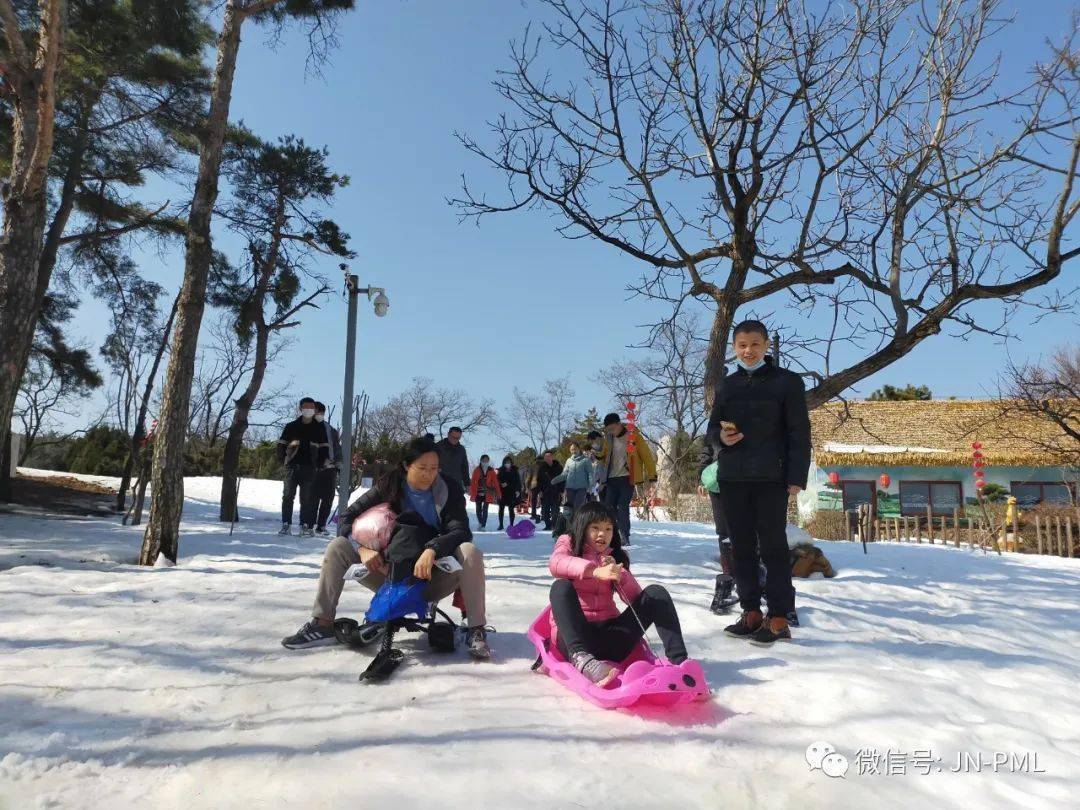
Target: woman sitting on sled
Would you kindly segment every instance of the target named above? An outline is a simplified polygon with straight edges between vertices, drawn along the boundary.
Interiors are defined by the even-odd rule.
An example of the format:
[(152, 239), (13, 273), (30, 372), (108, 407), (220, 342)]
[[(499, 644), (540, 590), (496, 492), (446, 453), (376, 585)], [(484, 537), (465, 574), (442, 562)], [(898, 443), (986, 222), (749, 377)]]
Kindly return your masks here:
[[(350, 538), (355, 519), (385, 503), (395, 518), (394, 533), (408, 532), (415, 523), (427, 524), (429, 537), (408, 574), (429, 582), (424, 592), (425, 599), (435, 602), (461, 589), (469, 628), (466, 641), (470, 654), (477, 658), (491, 657), (486, 638), (485, 578), (482, 551), (473, 544), (462, 484), (440, 473), (435, 442), (426, 438), (416, 438), (405, 444), (403, 462), (389, 472), (339, 516), (338, 537), (329, 544), (322, 565), (312, 620), (293, 636), (283, 640), (283, 646), (294, 649), (336, 642), (333, 625), (337, 606), (344, 584), (343, 577), (350, 566), (362, 562), (370, 570), (361, 584), (377, 592), (389, 573), (385, 552), (358, 545)], [(448, 573), (434, 565), (436, 559), (453, 555), (461, 566), (460, 572)]]
[[(550, 560), (550, 572), (556, 579), (550, 590), (552, 634), (562, 655), (591, 682), (603, 687), (618, 674), (609, 662), (621, 662), (636, 648), (650, 625), (656, 626), (669, 661), (677, 666), (688, 658), (674, 604), (664, 586), (654, 584), (642, 589), (629, 570), (629, 559), (618, 536), (613, 509), (601, 503), (588, 502), (581, 505), (572, 516), (570, 534), (559, 537)], [(616, 592), (628, 608), (620, 613), (613, 600)]]

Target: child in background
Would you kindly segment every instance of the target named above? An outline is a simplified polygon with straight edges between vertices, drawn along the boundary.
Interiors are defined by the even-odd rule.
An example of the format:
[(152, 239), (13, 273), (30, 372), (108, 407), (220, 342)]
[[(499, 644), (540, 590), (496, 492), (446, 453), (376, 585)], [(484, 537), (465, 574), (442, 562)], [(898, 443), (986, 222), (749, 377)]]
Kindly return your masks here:
[(576, 509), (585, 502), (588, 491), (593, 484), (594, 470), (593, 465), (583, 452), (579, 443), (571, 440), (570, 447), (570, 455), (565, 464), (561, 473), (550, 480), (552, 484), (565, 483), (565, 503), (570, 505), (571, 509)]
[[(570, 533), (559, 538), (549, 562), (550, 571), (556, 579), (550, 590), (552, 624), (551, 634), (561, 653), (593, 683), (604, 686), (614, 678), (616, 671), (607, 661), (620, 662), (632, 652), (649, 626), (656, 624), (668, 661), (678, 665), (688, 658), (675, 607), (666, 589), (656, 583), (643, 589), (629, 571), (629, 558), (622, 547), (611, 507), (590, 501), (577, 509), (572, 520)], [(621, 614), (613, 601), (616, 592), (628, 607)]]

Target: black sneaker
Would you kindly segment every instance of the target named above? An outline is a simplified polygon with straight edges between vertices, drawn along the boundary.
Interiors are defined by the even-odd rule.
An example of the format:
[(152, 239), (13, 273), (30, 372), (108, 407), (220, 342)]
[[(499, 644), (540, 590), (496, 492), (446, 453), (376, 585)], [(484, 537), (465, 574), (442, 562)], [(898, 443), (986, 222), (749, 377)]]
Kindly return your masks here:
[(744, 611), (737, 622), (724, 628), (724, 633), (730, 636), (738, 638), (748, 638), (758, 630), (763, 624), (763, 618), (760, 611)]
[(296, 634), (282, 639), (282, 646), (288, 649), (305, 649), (314, 647), (338, 644), (333, 625), (326, 627), (319, 624), (316, 620), (312, 619), (303, 626)]
[(466, 635), (466, 645), (469, 653), (474, 659), (481, 660), (487, 660), (491, 658), (491, 651), (486, 640), (486, 628), (482, 626), (468, 628)]
[(732, 576), (725, 574), (720, 574), (716, 576), (715, 589), (711, 604), (709, 609), (715, 614), (724, 614), (730, 611), (731, 607), (738, 603), (738, 599), (734, 594), (735, 582)]
[(792, 637), (785, 617), (767, 617), (750, 636), (750, 642), (759, 646), (769, 646), (777, 641), (790, 641)]
[(799, 627), (800, 625), (797, 613), (794, 609), (787, 613), (786, 616), (789, 626)]

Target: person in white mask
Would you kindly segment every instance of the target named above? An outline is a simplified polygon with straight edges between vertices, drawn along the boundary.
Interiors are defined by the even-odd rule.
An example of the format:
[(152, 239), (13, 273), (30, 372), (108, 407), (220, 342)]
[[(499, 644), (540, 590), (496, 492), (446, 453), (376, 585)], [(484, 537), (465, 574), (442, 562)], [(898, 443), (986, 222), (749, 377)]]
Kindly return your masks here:
[(290, 534), (296, 493), (300, 492), (300, 536), (313, 536), (317, 512), (317, 500), (315, 488), (315, 477), (320, 445), (325, 441), (325, 432), (321, 424), (315, 421), (316, 405), (314, 398), (305, 397), (300, 400), (298, 408), (299, 416), (285, 426), (277, 443), (277, 457), (285, 468), (284, 485), (282, 503), (282, 526), (278, 533), (282, 535)]
[[(790, 626), (795, 610), (786, 528), (787, 500), (806, 487), (811, 453), (810, 425), (803, 381), (797, 373), (776, 366), (768, 355), (769, 332), (762, 322), (750, 319), (735, 326), (731, 343), (737, 366), (716, 389), (706, 436), (717, 465), (717, 485), (732, 544), (734, 575), (742, 613), (737, 622), (725, 628), (725, 634), (764, 646), (791, 639)], [(759, 583), (759, 560), (767, 570), (764, 590)], [(763, 595), (768, 604), (768, 616), (761, 613)]]

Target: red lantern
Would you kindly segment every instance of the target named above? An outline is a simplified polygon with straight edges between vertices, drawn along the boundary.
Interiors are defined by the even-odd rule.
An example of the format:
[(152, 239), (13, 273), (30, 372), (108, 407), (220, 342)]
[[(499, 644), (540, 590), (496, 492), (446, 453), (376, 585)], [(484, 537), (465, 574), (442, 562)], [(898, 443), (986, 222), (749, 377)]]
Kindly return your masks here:
[(891, 478), (887, 473), (883, 473), (878, 480), (880, 484), (883, 489), (887, 489), (891, 482)]
[(985, 462), (981, 459), (976, 459), (973, 464), (974, 468), (979, 469), (983, 469), (985, 466)]
[(628, 411), (632, 412), (636, 409), (636, 405), (635, 403), (631, 401), (632, 402), (628, 402), (626, 406)]
[(986, 482), (980, 478), (975, 481), (975, 486), (977, 490), (982, 490), (984, 487)]
[(833, 471), (828, 473), (828, 479), (829, 483), (834, 485), (838, 485), (840, 481), (840, 475), (837, 471)]
[(971, 447), (975, 450), (980, 450), (983, 446), (981, 442), (977, 441), (976, 441), (971, 444)]
[(973, 458), (976, 459), (980, 459), (984, 458), (984, 454), (979, 450), (975, 450), (973, 453)]
[(985, 472), (982, 470), (976, 470), (974, 474), (976, 478), (982, 480), (985, 476)]

